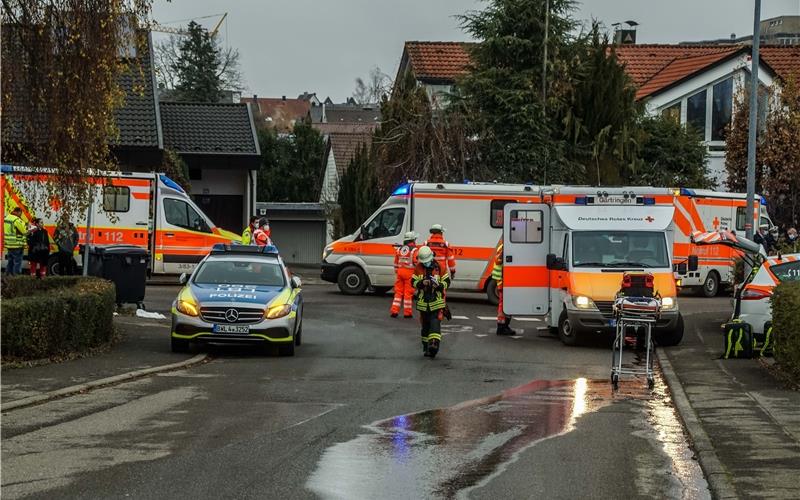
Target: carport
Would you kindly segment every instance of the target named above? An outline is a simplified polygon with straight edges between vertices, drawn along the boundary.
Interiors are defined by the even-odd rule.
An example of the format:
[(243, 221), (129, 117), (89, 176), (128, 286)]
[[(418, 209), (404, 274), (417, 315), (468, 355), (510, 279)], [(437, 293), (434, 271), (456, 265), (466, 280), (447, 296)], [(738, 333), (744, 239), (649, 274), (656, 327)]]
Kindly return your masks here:
[(320, 264), (323, 250), (326, 243), (326, 231), (327, 225), (324, 207), (319, 203), (268, 203), (258, 202), (257, 207), (257, 214), (269, 218), (272, 240), (278, 248), (285, 262), (289, 264), (316, 265)]

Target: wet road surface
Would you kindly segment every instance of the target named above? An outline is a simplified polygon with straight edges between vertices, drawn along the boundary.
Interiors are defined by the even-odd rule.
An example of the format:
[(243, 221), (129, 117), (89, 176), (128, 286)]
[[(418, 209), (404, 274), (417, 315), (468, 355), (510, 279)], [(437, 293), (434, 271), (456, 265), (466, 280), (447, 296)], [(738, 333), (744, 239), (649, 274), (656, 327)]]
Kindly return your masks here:
[[(282, 358), (234, 349), (213, 350), (214, 362), (184, 371), (169, 373), (3, 414), (3, 498), (518, 498), (705, 498), (709, 495), (660, 378), (651, 393), (642, 379), (623, 380), (619, 393), (610, 391), (610, 346), (602, 338), (589, 347), (567, 348), (547, 334), (537, 333), (535, 322), (516, 322), (521, 334), (514, 338), (499, 338), (493, 333), (493, 308), (475, 297), (453, 301), (454, 315), (465, 317), (447, 324), (441, 355), (434, 361), (420, 356), (417, 322), (388, 319), (389, 296), (344, 297), (325, 285), (305, 289), (304, 343), (294, 358)], [(171, 295), (163, 289), (154, 297)], [(150, 308), (160, 307), (149, 298)]]

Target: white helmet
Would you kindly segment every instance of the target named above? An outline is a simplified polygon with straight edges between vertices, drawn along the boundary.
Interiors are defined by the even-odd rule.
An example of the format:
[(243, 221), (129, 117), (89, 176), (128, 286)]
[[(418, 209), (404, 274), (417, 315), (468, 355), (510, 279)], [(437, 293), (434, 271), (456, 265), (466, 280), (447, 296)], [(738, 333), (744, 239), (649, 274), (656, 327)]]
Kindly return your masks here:
[(430, 229), (431, 232), (437, 232), (442, 233), (444, 230), (443, 226), (440, 224), (433, 224)]
[(434, 258), (434, 254), (430, 247), (426, 246), (422, 246), (419, 250), (417, 256), (418, 254), (418, 259), (420, 263), (425, 264), (430, 263)]
[(415, 241), (417, 238), (417, 233), (413, 232), (414, 231), (409, 231), (404, 234), (403, 242), (404, 241)]

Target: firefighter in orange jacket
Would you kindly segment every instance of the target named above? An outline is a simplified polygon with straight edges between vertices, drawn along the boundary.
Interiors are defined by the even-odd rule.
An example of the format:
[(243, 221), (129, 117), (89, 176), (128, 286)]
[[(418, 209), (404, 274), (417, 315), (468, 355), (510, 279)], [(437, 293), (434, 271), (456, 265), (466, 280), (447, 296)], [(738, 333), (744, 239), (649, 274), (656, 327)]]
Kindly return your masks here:
[(433, 251), (428, 246), (421, 246), (418, 252), (418, 261), (410, 282), (416, 291), (415, 298), (416, 309), (420, 312), (421, 334), (423, 353), (426, 357), (435, 357), (438, 352), (442, 338), (441, 331), (441, 324), (446, 306), (445, 290), (450, 286), (450, 277), (446, 267), (440, 266), (436, 260)]
[(497, 335), (515, 335), (516, 332), (509, 327), (511, 317), (505, 315), (503, 311), (503, 245), (501, 242), (496, 250), (492, 272), (492, 279), (496, 281), (497, 285), (496, 287), (497, 293), (499, 299), (497, 315)]
[(411, 279), (416, 265), (417, 253), (418, 249), (416, 243), (417, 234), (413, 232), (407, 232), (404, 236), (403, 245), (399, 247), (396, 251), (394, 262), (394, 267), (396, 275), (396, 279), (394, 287), (394, 298), (390, 309), (391, 317), (398, 317), (402, 303), (404, 318), (412, 318), (412, 302), (414, 289), (411, 285)]

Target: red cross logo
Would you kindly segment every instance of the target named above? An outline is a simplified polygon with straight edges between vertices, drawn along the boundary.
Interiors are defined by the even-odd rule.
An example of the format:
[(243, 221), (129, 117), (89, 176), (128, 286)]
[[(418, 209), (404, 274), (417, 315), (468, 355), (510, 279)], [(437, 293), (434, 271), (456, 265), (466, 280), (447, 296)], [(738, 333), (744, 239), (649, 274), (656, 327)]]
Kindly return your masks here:
[(649, 216), (648, 215), (645, 219), (648, 223), (652, 223), (655, 219), (653, 217)]
[(718, 217), (715, 217), (712, 222), (713, 227), (715, 230), (719, 229), (720, 222)]

